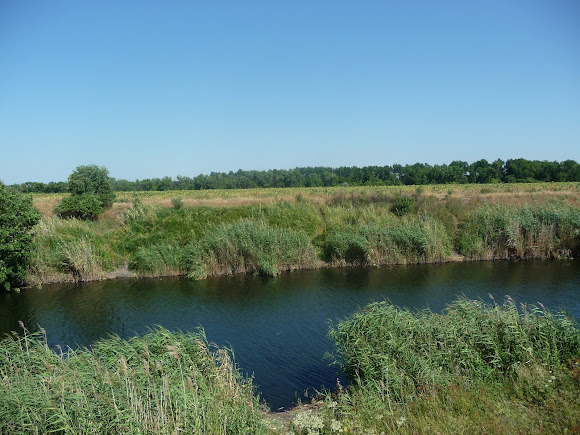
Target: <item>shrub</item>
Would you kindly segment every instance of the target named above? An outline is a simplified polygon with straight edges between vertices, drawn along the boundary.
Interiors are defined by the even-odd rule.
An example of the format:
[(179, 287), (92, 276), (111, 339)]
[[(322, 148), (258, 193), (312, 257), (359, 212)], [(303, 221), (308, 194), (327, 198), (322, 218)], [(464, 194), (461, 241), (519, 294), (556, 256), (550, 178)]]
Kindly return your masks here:
[(33, 246), (30, 230), (40, 221), (40, 214), (32, 207), (32, 198), (8, 188), (0, 183), (0, 289), (8, 290), (21, 284), (24, 280), (28, 261)]
[(400, 196), (395, 199), (391, 209), (395, 214), (399, 216), (403, 216), (407, 214), (412, 211), (415, 203), (415, 199), (410, 196)]
[(70, 196), (66, 197), (56, 206), (54, 211), (61, 217), (87, 219), (95, 220), (106, 208), (111, 206), (114, 200), (115, 196), (113, 180), (109, 175), (106, 168), (93, 165), (87, 166), (80, 166), (68, 177), (68, 189)]
[(182, 208), (183, 206), (183, 202), (181, 198), (172, 198), (171, 201), (172, 207), (177, 210)]
[(102, 204), (97, 195), (93, 194), (85, 194), (81, 195), (72, 195), (63, 198), (60, 203), (56, 206), (54, 211), (59, 217), (66, 218), (76, 218), (86, 220), (96, 220), (100, 214), (104, 212)]
[(108, 170), (104, 167), (99, 167), (95, 165), (90, 165), (86, 166), (78, 166), (68, 178), (68, 190), (71, 195), (77, 195), (93, 194), (97, 196), (103, 208), (107, 208), (111, 206), (115, 198), (113, 179), (109, 175)]

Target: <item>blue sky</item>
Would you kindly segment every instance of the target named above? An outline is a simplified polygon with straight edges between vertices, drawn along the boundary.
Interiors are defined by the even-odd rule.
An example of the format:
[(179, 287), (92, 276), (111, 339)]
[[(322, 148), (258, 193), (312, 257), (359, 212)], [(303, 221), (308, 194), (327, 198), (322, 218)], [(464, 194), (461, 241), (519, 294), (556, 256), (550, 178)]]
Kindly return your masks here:
[(9, 184), (31, 181), (62, 181), (80, 164), (97, 164), (107, 167), (112, 177), (130, 180), (246, 169), (285, 169), (300, 166), (360, 166), (423, 162), (432, 164), (463, 160), (523, 158), (545, 160), (580, 159), (580, 2), (574, 0), (472, 1), (218, 1), (214, 2), (125, 0), (73, 1), (9, 0), (0, 2), (0, 179)]

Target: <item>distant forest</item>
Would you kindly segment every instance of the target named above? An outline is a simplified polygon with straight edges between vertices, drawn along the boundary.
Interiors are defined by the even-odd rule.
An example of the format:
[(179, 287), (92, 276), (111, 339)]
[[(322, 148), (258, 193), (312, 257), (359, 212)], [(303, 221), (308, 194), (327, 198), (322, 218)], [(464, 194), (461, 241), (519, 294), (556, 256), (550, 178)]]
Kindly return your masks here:
[[(286, 170), (246, 171), (211, 173), (207, 175), (198, 175), (192, 178), (184, 176), (156, 178), (132, 181), (115, 178), (114, 183), (116, 191), (156, 191), (179, 190), (230, 189), (284, 187), (317, 187), (347, 185), (355, 186), (368, 185), (415, 185), (461, 183), (476, 183), (549, 182), (580, 181), (580, 166), (576, 161), (568, 160), (562, 162), (534, 161), (523, 159), (497, 160), (491, 163), (483, 159), (470, 164), (462, 161), (454, 161), (449, 164), (433, 165), (418, 163), (411, 165), (348, 167), (331, 168), (327, 167), (305, 167)], [(12, 186), (25, 193), (59, 193), (67, 191), (67, 182), (27, 182)]]

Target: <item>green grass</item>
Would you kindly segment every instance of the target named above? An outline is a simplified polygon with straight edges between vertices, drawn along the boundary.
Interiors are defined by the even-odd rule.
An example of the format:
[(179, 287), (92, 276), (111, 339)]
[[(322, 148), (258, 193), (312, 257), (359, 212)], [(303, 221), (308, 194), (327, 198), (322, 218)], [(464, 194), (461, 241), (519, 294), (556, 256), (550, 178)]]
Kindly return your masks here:
[(375, 225), (363, 226), (336, 231), (329, 236), (325, 244), (325, 250), (326, 258), (335, 263), (344, 264), (353, 264), (377, 266), (385, 264), (422, 263), (442, 261), (450, 254), (452, 242), (443, 225), (438, 221), (428, 217), (423, 218), (403, 219), (389, 226)]
[(101, 279), (107, 271), (111, 270), (122, 261), (122, 257), (112, 250), (108, 241), (114, 228), (109, 222), (92, 222), (73, 219), (61, 219), (55, 217), (43, 219), (34, 229), (34, 241), (35, 247), (29, 268), (28, 281), (38, 283), (62, 280), (67, 281), (83, 281)]
[(253, 272), (273, 276), (279, 275), (281, 271), (315, 267), (316, 251), (306, 233), (282, 228), (272, 228), (263, 223), (243, 220), (236, 223), (219, 227), (209, 233), (197, 243), (192, 244), (185, 249), (183, 260), (184, 267), (188, 272), (189, 276), (197, 279), (215, 275)]
[[(271, 202), (242, 205), (247, 197), (236, 197), (233, 191), (156, 193), (135, 195), (132, 207), (124, 203), (97, 222), (86, 222), (46, 218), (36, 229), (35, 241), (37, 247), (28, 273), (28, 282), (36, 284), (61, 280), (78, 281), (104, 278), (113, 268), (126, 263), (141, 276), (188, 274), (192, 277), (203, 277), (224, 273), (253, 272), (276, 275), (282, 270), (309, 267), (322, 264), (311, 259), (310, 247), (302, 253), (294, 252), (293, 244), (301, 250), (306, 242), (302, 239), (289, 242), (278, 236), (258, 236), (256, 232), (305, 235), (316, 251), (314, 255), (333, 266), (398, 264), (446, 261), (460, 254), (469, 259), (569, 258), (580, 254), (580, 210), (576, 196), (567, 193), (572, 185), (549, 184), (534, 197), (516, 186), (487, 186), (489, 193), (486, 199), (476, 190), (463, 186), (443, 186), (427, 186), (420, 188), (333, 188), (276, 190), (284, 199), (276, 200), (278, 194), (267, 189), (243, 192)], [(256, 233), (245, 241), (240, 234), (225, 234), (223, 229), (237, 227), (241, 222)], [(213, 201), (225, 201), (223, 205), (191, 205), (191, 197)], [(219, 246), (218, 234), (237, 239), (233, 245)], [(184, 193), (180, 207), (172, 206), (170, 199), (179, 200), (177, 193)], [(258, 242), (253, 253), (241, 245)], [(282, 251), (289, 247), (292, 258), (284, 259)], [(168, 202), (144, 204), (146, 198)], [(291, 244), (272, 248), (271, 243)], [(560, 188), (566, 194), (555, 199)], [(507, 187), (517, 193), (506, 194)]]
[(131, 256), (129, 266), (132, 270), (137, 271), (142, 275), (147, 276), (165, 276), (183, 274), (184, 270), (183, 264), (184, 248), (163, 242), (154, 245), (138, 248), (136, 252)]
[(231, 224), (243, 219), (261, 222), (275, 228), (284, 228), (304, 232), (312, 237), (322, 230), (322, 219), (316, 207), (310, 203), (294, 203), (280, 202), (267, 205), (260, 205), (229, 207), (213, 207), (203, 206), (174, 209), (165, 207), (141, 206), (126, 211), (125, 226), (118, 234), (117, 241), (117, 246), (120, 251), (129, 253), (134, 252), (141, 247), (151, 246), (163, 242), (179, 246), (184, 246), (203, 237), (210, 231), (223, 224)]
[(330, 433), (332, 424), (354, 433), (434, 433), (562, 433), (577, 429), (580, 421), (580, 329), (577, 323), (562, 312), (552, 313), (541, 307), (524, 307), (520, 310), (509, 300), (503, 305), (487, 305), (479, 301), (460, 299), (451, 304), (441, 315), (426, 310), (414, 312), (396, 307), (386, 302), (372, 304), (331, 328), (329, 335), (335, 341), (338, 351), (334, 361), (343, 364), (353, 385), (336, 396), (327, 396), (323, 410), (325, 433)]
[(306, 233), (282, 228), (273, 228), (260, 221), (241, 220), (231, 224), (224, 224), (211, 229), (202, 237), (183, 247), (165, 242), (139, 248), (131, 258), (130, 268), (144, 274), (158, 275), (185, 274), (192, 278), (199, 279), (217, 275), (241, 273), (256, 273), (273, 276), (279, 275), (282, 271), (314, 267), (316, 263), (316, 251)]
[(521, 207), (495, 206), (486, 205), (476, 209), (467, 216), (465, 221), (461, 226), (458, 242), (458, 248), (461, 253), (472, 258), (528, 259), (537, 258), (567, 258), (580, 253), (580, 209), (572, 207), (560, 201), (538, 206), (530, 205)]
[(251, 381), (242, 377), (237, 370), (229, 351), (209, 345), (203, 333), (177, 333), (158, 328), (146, 335), (126, 340), (115, 337), (98, 342), (90, 349), (69, 350), (64, 353), (55, 352), (46, 346), (45, 338), (40, 333), (9, 337), (0, 341), (0, 433), (159, 433), (267, 433), (262, 418), (263, 410), (255, 397)]

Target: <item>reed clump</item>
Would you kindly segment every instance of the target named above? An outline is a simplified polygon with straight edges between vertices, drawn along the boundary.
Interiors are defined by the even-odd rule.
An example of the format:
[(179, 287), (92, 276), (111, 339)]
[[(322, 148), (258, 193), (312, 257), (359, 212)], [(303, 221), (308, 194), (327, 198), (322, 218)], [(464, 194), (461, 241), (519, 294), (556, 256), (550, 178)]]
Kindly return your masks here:
[(248, 220), (265, 223), (271, 227), (303, 231), (311, 237), (322, 231), (323, 223), (322, 217), (314, 204), (306, 202), (289, 203), (284, 201), (267, 205), (259, 205), (228, 207), (213, 207), (203, 206), (174, 208), (150, 206), (139, 204), (126, 212), (123, 226), (116, 234), (116, 246), (119, 251), (128, 254), (136, 253), (138, 249), (162, 243), (183, 247), (206, 236), (207, 233), (222, 225), (233, 224), (241, 220)]
[(253, 272), (273, 276), (279, 275), (282, 271), (314, 267), (316, 262), (316, 251), (309, 238), (305, 232), (270, 227), (264, 223), (244, 220), (231, 224), (221, 226), (210, 232), (196, 243), (190, 245), (185, 248), (183, 258), (183, 266), (190, 277), (198, 279), (216, 275)]
[(547, 258), (566, 258), (576, 255), (580, 252), (580, 209), (568, 205), (560, 201), (554, 201), (540, 206), (529, 205), (521, 207), (515, 207), (496, 205), (486, 205), (478, 208), (469, 214), (461, 227), (458, 239), (458, 249), (463, 255), (476, 259), (524, 259)]
[(418, 218), (400, 220), (389, 226), (377, 225), (369, 225), (336, 231), (329, 236), (325, 244), (325, 255), (332, 263), (345, 264), (368, 265), (375, 266), (389, 264), (423, 263), (442, 261), (451, 253), (452, 241), (441, 222), (432, 218), (425, 216)]
[(562, 312), (552, 313), (543, 307), (523, 306), (519, 310), (510, 298), (504, 305), (488, 305), (480, 301), (460, 299), (451, 304), (441, 315), (427, 310), (416, 312), (396, 307), (386, 302), (374, 303), (331, 328), (329, 334), (337, 346), (336, 363), (343, 365), (353, 384), (346, 391), (339, 386), (339, 394), (327, 396), (324, 408), (325, 427), (330, 429), (333, 423), (349, 432), (446, 433), (494, 433), (535, 432), (562, 433), (572, 430), (580, 423), (580, 375), (580, 329), (577, 322)]
[(119, 256), (111, 250), (107, 242), (107, 233), (112, 229), (105, 223), (88, 222), (75, 219), (68, 219), (64, 220), (53, 217), (42, 220), (34, 229), (34, 237), (35, 249), (30, 263), (28, 281), (35, 283), (57, 281), (82, 281), (97, 280), (103, 278), (108, 270), (112, 269), (119, 261)]
[(158, 328), (147, 334), (127, 340), (115, 336), (97, 343), (90, 348), (55, 352), (46, 345), (46, 337), (39, 333), (10, 336), (0, 341), (0, 433), (161, 433), (267, 433), (262, 418), (262, 408), (255, 396), (251, 380), (243, 378), (235, 367), (230, 351), (213, 346), (208, 343), (202, 331), (194, 333), (178, 333)]
[(161, 243), (145, 247), (140, 247), (131, 257), (129, 264), (129, 268), (136, 271), (145, 276), (163, 276), (178, 275), (183, 273), (183, 261), (184, 249), (178, 246), (170, 244), (166, 242), (159, 242)]

